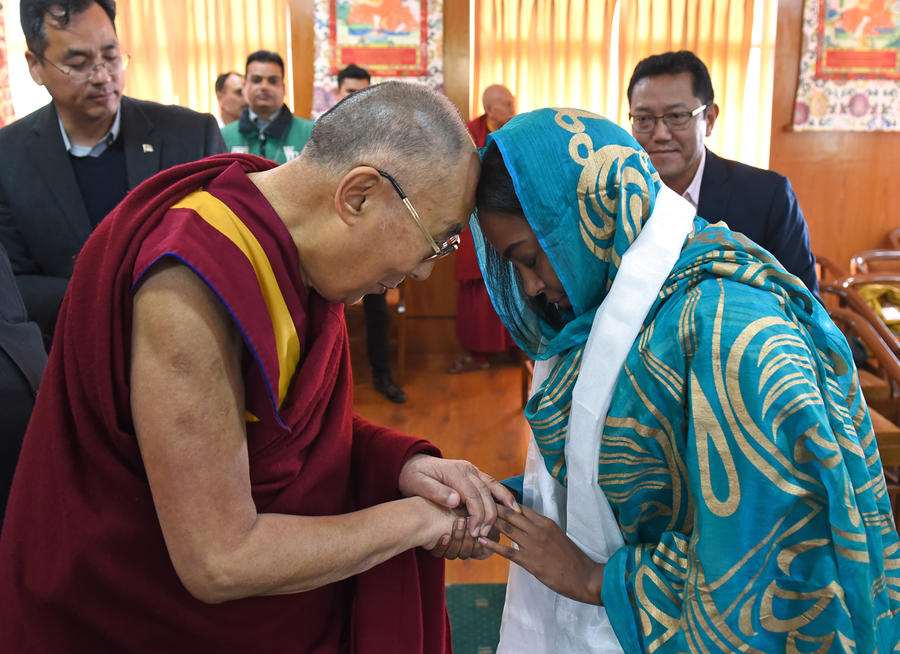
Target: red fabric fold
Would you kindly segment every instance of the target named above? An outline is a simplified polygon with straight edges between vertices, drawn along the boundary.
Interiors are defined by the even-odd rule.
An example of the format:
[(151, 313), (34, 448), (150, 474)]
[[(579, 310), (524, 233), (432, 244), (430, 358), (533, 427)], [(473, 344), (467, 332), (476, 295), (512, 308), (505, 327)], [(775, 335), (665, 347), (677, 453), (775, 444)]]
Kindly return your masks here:
[[(59, 317), (53, 348), (21, 454), (0, 543), (0, 633), (9, 652), (165, 651), (170, 652), (444, 652), (450, 650), (443, 590), (443, 561), (412, 550), (358, 577), (308, 592), (206, 605), (190, 596), (177, 579), (162, 537), (131, 421), (129, 366), (133, 291), (148, 267), (161, 256), (179, 257), (213, 287), (245, 336), (244, 366), (248, 400), (260, 419), (247, 425), (252, 495), (260, 511), (312, 515), (338, 514), (398, 497), (397, 475), (405, 459), (417, 451), (437, 452), (421, 440), (353, 420), (349, 349), (342, 308), (306, 291), (300, 279), (296, 249), (281, 221), (244, 173), (269, 169), (273, 163), (251, 155), (225, 154), (166, 170), (141, 184), (101, 223), (79, 256)], [(273, 268), (301, 341), (301, 359), (282, 406), (271, 401), (272, 340), (265, 338), (269, 317), (235, 277), (246, 263), (240, 252), (201, 221), (168, 209), (187, 194), (204, 187), (238, 214), (261, 244)], [(386, 642), (404, 643), (402, 649), (378, 649)]]

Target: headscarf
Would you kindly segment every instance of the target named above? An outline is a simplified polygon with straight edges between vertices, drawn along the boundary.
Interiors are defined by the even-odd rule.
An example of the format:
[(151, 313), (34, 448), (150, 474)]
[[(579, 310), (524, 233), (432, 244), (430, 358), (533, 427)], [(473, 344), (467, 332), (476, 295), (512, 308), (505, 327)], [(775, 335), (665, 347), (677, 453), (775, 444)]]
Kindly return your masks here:
[(574, 313), (563, 328), (558, 331), (541, 318), (523, 293), (507, 293), (508, 288), (521, 288), (515, 268), (486, 242), (476, 221), (472, 221), (478, 253), (490, 294), (500, 316), (523, 351), (533, 359), (547, 359), (586, 341), (594, 314), (615, 279), (621, 257), (640, 232), (643, 223), (651, 213), (661, 181), (647, 154), (629, 134), (604, 118), (576, 109), (544, 109), (516, 116), (502, 128), (488, 135), (487, 143), (495, 142), (502, 154), (524, 213), (565, 289)]
[[(662, 183), (647, 154), (627, 132), (602, 117), (581, 110), (548, 108), (521, 114), (487, 137), (500, 150), (527, 220), (563, 286), (573, 308), (563, 327), (555, 328), (542, 317), (524, 291), (514, 265), (496, 252), (483, 236), (476, 215), (471, 222), (472, 232), (488, 291), (497, 312), (522, 350), (534, 359), (559, 358), (550, 374), (526, 405), (525, 413), (551, 476), (566, 485), (565, 438), (574, 387), (594, 315), (613, 285), (623, 255), (636, 239), (654, 207)], [(779, 291), (786, 305), (795, 301), (807, 317), (814, 301), (797, 279), (782, 269), (770, 254), (745, 237), (697, 219), (688, 243), (645, 323), (649, 322), (661, 302), (673, 292), (708, 275), (726, 277)]]

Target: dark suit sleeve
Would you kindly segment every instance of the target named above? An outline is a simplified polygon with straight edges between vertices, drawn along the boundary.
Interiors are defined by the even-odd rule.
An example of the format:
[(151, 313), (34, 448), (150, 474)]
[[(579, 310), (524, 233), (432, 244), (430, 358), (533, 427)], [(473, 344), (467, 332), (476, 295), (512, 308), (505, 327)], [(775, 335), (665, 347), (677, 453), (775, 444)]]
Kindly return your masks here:
[(36, 393), (42, 372), (47, 359), (37, 327), (28, 320), (25, 307), (18, 291), (4, 248), (0, 244), (0, 351), (4, 351), (16, 365), (27, 380), (33, 393)]
[(0, 243), (6, 251), (20, 293), (24, 302), (29, 318), (39, 325), (44, 335), (45, 342), (49, 343), (60, 305), (68, 283), (67, 278), (45, 275), (33, 257), (24, 238), (17, 227), (17, 223), (20, 217), (13, 215), (6, 189), (0, 181)]
[(218, 124), (214, 117), (210, 114), (206, 114), (206, 123), (205, 127), (206, 135), (204, 151), (204, 156), (209, 156), (226, 152), (225, 144)]
[(788, 271), (800, 278), (813, 294), (818, 295), (818, 284), (815, 269), (815, 259), (811, 251), (810, 240), (807, 224), (789, 180), (781, 175), (773, 195), (769, 216), (766, 242), (778, 247), (772, 253)]
[(24, 307), (15, 283), (12, 271), (2, 246), (0, 244), (0, 418), (0, 502), (0, 522), (2, 522), (8, 495), (20, 450), (42, 373), (47, 359), (37, 327), (27, 321)]

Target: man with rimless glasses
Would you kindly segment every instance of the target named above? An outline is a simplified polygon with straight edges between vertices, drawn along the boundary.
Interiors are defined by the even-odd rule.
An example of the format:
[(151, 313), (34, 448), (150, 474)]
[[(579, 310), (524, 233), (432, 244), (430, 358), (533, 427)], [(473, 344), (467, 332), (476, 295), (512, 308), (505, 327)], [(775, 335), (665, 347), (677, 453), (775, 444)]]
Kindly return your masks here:
[(468, 462), (443, 459), (430, 442), (366, 422), (353, 414), (353, 382), (343, 304), (430, 274), (436, 260), (454, 251), (474, 207), (480, 160), (458, 111), (446, 97), (421, 84), (387, 82), (356, 92), (319, 118), (299, 157), (280, 165), (250, 154), (226, 153), (162, 171), (129, 194), (92, 234), (79, 256), (59, 318), (54, 343), (22, 449), (0, 540), (0, 629), (9, 651), (86, 652), (151, 650), (169, 652), (391, 652), (439, 654), (450, 651), (442, 559), (488, 555), (476, 538), (488, 535), (497, 516), (496, 500), (517, 511), (512, 494)]
[(30, 318), (39, 324), (48, 344), (75, 257), (91, 232), (128, 191), (162, 169), (224, 151), (224, 144), (214, 117), (187, 109), (131, 99), (122, 95), (130, 56), (120, 48), (115, 26), (115, 2), (111, 0), (21, 0), (20, 17), (28, 48), (26, 57), (32, 79), (47, 89), (53, 101), (0, 131), (0, 241), (6, 248)]
[(629, 117), (633, 136), (648, 153), (663, 182), (693, 204), (698, 215), (713, 223), (723, 219), (732, 230), (742, 233), (772, 253), (787, 270), (801, 279), (815, 295), (818, 290), (814, 258), (811, 252), (808, 228), (797, 199), (788, 179), (780, 174), (719, 157), (704, 146), (704, 139), (711, 134), (719, 114), (708, 70), (703, 62), (690, 51), (681, 51), (653, 55), (639, 62), (632, 74), (627, 91), (630, 109)]

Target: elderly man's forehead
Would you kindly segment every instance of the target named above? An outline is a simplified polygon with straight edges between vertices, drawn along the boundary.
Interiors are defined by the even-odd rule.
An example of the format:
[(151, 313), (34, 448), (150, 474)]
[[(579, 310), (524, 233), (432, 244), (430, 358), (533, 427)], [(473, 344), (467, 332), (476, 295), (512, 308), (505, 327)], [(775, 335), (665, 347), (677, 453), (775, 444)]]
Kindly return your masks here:
[(427, 192), (432, 209), (440, 218), (440, 236), (446, 238), (459, 234), (466, 226), (475, 204), (475, 193), (480, 173), (480, 161), (473, 147), (471, 152), (465, 152), (451, 165), (437, 166), (426, 178), (422, 178), (419, 185), (422, 190)]

